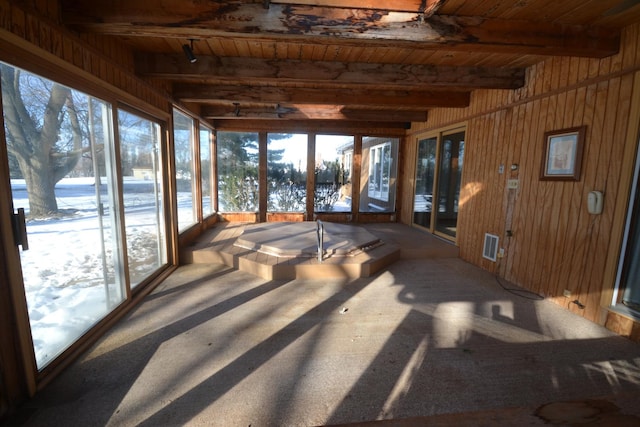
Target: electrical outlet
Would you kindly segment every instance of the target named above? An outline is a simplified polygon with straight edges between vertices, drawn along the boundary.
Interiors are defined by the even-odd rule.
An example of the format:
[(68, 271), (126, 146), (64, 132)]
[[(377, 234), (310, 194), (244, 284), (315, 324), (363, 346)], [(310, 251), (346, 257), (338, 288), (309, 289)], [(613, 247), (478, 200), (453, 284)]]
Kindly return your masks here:
[(563, 296), (567, 298), (570, 298), (571, 296), (571, 291), (567, 289), (566, 288), (563, 292)]
[(498, 254), (498, 258), (503, 258), (505, 254), (505, 252), (504, 248), (500, 248)]

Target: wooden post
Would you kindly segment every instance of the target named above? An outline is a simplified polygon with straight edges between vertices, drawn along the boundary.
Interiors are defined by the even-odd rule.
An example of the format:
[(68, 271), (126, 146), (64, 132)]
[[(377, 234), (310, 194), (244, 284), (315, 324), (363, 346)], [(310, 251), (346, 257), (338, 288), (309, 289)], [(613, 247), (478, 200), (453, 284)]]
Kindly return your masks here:
[(258, 222), (266, 222), (268, 205), (267, 168), (267, 133), (263, 131), (259, 133), (259, 203)]

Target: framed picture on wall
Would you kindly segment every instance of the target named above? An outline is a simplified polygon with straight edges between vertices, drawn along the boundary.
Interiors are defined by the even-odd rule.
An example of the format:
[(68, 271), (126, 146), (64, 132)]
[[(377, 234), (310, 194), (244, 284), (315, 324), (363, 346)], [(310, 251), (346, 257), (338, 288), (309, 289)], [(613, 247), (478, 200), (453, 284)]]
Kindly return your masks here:
[(544, 148), (540, 180), (566, 180), (579, 181), (586, 125), (578, 127), (548, 132), (544, 134)]

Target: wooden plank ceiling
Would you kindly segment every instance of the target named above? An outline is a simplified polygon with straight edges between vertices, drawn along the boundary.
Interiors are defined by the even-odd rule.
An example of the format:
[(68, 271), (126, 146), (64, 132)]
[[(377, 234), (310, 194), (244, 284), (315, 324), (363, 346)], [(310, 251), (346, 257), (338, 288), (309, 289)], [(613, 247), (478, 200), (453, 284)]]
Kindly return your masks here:
[[(148, 0), (61, 0), (62, 23), (76, 31), (117, 37), (134, 49), (136, 73), (145, 78), (170, 80), (175, 100), (195, 108), (215, 125), (240, 120), (264, 120), (265, 124), (293, 120), (302, 123), (312, 120), (337, 121), (347, 124), (382, 123), (391, 127), (405, 126), (408, 122), (424, 120), (431, 107), (466, 107), (474, 89), (514, 89), (524, 85), (525, 68), (550, 56), (606, 57), (618, 52), (621, 28), (640, 20), (640, 0), (491, 0), (477, 1), (453, 0), (241, 0), (232, 1), (166, 0), (157, 3)], [(197, 61), (188, 61), (183, 45), (191, 47)]]

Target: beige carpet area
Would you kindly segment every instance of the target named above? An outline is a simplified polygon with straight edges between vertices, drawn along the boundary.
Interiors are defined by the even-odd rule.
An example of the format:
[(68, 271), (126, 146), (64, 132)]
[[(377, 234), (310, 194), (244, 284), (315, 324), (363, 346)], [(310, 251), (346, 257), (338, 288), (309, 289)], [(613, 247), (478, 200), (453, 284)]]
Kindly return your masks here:
[(221, 265), (197, 264), (182, 266), (87, 353), (20, 410), (13, 423), (28, 426), (309, 426), (350, 424), (391, 426), (426, 425), (628, 425), (640, 425), (640, 346), (545, 300), (529, 299), (505, 291), (492, 275), (453, 256), (433, 258), (404, 258), (372, 277), (353, 280), (342, 279), (266, 280)]

